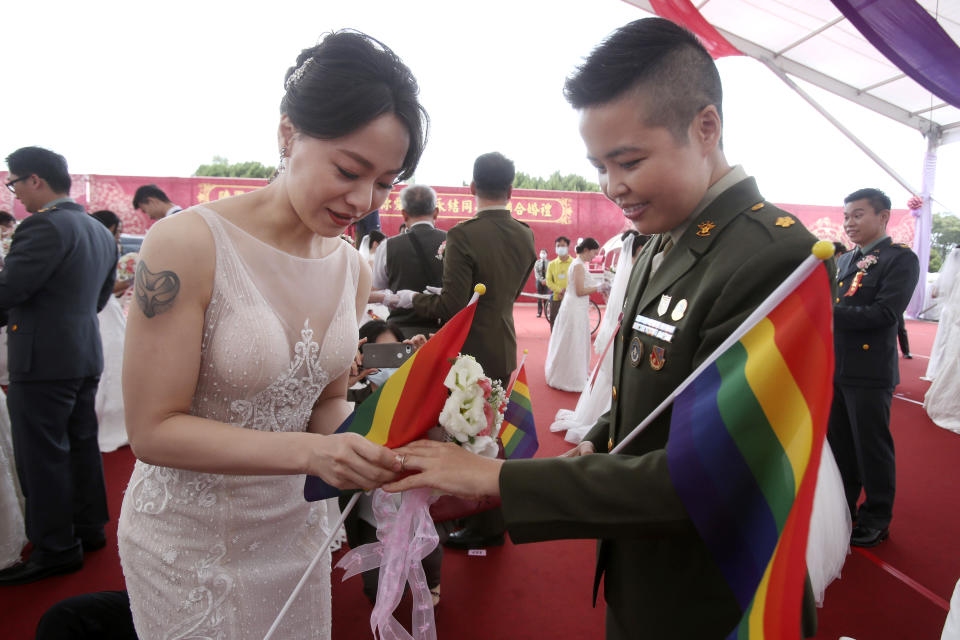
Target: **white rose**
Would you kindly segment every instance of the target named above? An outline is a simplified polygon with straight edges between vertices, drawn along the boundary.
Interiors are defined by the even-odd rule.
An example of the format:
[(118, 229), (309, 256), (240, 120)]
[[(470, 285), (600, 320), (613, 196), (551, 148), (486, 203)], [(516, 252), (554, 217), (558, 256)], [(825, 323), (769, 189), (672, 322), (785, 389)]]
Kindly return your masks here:
[(444, 385), (449, 389), (464, 389), (473, 384), (479, 379), (484, 377), (483, 369), (475, 359), (471, 356), (466, 356), (460, 355), (452, 366), (444, 381)]
[(487, 436), (474, 437), (474, 444), (467, 442), (463, 444), (463, 448), (475, 454), (489, 458), (496, 458), (499, 452), (499, 446), (495, 438)]
[(446, 430), (460, 442), (465, 442), (470, 437), (482, 431), (486, 426), (486, 420), (483, 410), (483, 392), (478, 386), (474, 385), (467, 389), (454, 389), (446, 401), (440, 415), (439, 422)]

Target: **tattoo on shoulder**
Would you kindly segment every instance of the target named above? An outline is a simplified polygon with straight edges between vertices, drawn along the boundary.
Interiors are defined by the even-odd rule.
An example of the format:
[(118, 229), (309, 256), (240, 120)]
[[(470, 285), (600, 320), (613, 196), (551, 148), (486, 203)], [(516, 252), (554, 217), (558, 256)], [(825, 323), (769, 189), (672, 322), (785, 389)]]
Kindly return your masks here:
[(139, 306), (147, 318), (151, 318), (168, 310), (172, 307), (180, 289), (180, 279), (174, 271), (163, 271), (156, 273), (150, 271), (145, 262), (141, 259), (137, 266), (135, 274), (135, 297)]

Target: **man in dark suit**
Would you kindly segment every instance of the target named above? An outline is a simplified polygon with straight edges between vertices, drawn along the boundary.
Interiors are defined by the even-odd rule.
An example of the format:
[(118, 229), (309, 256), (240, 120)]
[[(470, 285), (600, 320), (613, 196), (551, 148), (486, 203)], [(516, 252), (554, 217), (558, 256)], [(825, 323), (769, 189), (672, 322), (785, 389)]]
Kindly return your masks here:
[(0, 307), (7, 315), (10, 382), (7, 399), (18, 475), (26, 502), (26, 530), (33, 549), (30, 559), (0, 572), (0, 585), (21, 584), (81, 569), (84, 550), (100, 549), (106, 544), (103, 528), (108, 516), (94, 402), (103, 360), (97, 315), (111, 296), (116, 275), (117, 247), (108, 230), (68, 196), (71, 182), (64, 157), (39, 147), (25, 147), (8, 156), (9, 186), (32, 215), (20, 224), (0, 277)]
[[(434, 227), (438, 212), (436, 191), (426, 185), (410, 185), (401, 192), (402, 215), (409, 232), (389, 238), (376, 250), (373, 279), (373, 289), (396, 291), (402, 290), (423, 291), (429, 286), (438, 288), (442, 287), (443, 261), (438, 253), (447, 233)], [(398, 325), (406, 338), (410, 338), (417, 334), (427, 335), (438, 330), (440, 325), (437, 318), (421, 316), (414, 308), (405, 309), (397, 308), (390, 312), (389, 320)]]
[[(867, 188), (854, 192), (845, 198), (844, 231), (858, 247), (840, 257), (837, 270), (838, 290), (834, 311), (835, 353), (834, 399), (830, 417), (828, 436), (842, 476), (848, 505), (855, 523), (851, 538), (852, 546), (874, 547), (887, 538), (895, 494), (895, 462), (893, 438), (889, 428), (890, 408), (894, 388), (899, 382), (899, 363), (897, 355), (898, 324), (916, 287), (919, 276), (919, 260), (908, 246), (894, 243), (885, 233), (892, 202), (882, 191)], [(862, 488), (865, 494), (865, 502), (856, 508)]]
[[(470, 189), (477, 201), (477, 215), (455, 226), (448, 232), (444, 256), (443, 285), (441, 294), (417, 294), (412, 296), (412, 307), (420, 315), (446, 322), (469, 302), (475, 283), (486, 284), (486, 293), (480, 297), (471, 328), (462, 349), (463, 353), (474, 356), (488, 375), (506, 385), (516, 365), (516, 341), (513, 317), (513, 307), (529, 276), (537, 257), (532, 229), (512, 217), (508, 208), (515, 172), (514, 163), (499, 153), (495, 152), (479, 156), (475, 161)], [(473, 548), (503, 543), (504, 522), (499, 508), (466, 519), (466, 527), (452, 533), (445, 544), (457, 548)]]
[[(425, 471), (387, 486), (390, 490), (429, 485), (461, 495), (501, 495), (507, 528), (514, 543), (569, 538), (600, 538), (594, 592), (604, 577), (607, 639), (662, 638), (697, 640), (728, 637), (744, 613), (713, 556), (693, 524), (673, 484), (665, 456), (672, 410), (664, 411), (618, 455), (605, 455), (639, 424), (743, 322), (809, 254), (816, 240), (795, 217), (763, 200), (755, 182), (741, 167), (728, 165), (721, 148), (721, 83), (715, 64), (694, 35), (662, 18), (647, 18), (623, 26), (596, 48), (566, 84), (565, 95), (580, 114), (580, 130), (605, 195), (615, 202), (640, 233), (653, 234), (635, 260), (615, 344), (611, 409), (566, 458), (502, 461), (481, 458), (442, 443), (418, 442), (398, 450), (407, 469)], [(813, 636), (816, 620), (811, 596), (804, 606), (804, 637)]]

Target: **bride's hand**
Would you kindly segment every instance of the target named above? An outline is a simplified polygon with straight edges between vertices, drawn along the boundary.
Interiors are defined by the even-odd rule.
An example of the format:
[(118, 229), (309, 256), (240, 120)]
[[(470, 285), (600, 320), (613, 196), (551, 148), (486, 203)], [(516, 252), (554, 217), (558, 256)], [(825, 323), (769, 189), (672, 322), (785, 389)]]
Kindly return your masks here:
[(315, 443), (310, 455), (308, 474), (318, 476), (330, 485), (342, 489), (360, 489), (369, 490), (380, 486), (395, 479), (399, 470), (399, 460), (391, 450), (373, 443), (354, 432), (321, 436), (312, 439)]
[(402, 466), (402, 471), (420, 471), (384, 485), (384, 491), (397, 492), (420, 487), (430, 487), (456, 496), (475, 499), (490, 496), (499, 496), (499, 473), (503, 460), (485, 458), (469, 452), (453, 443), (444, 443), (428, 440), (418, 440), (393, 451)]
[(577, 457), (595, 453), (595, 449), (592, 442), (585, 440), (581, 442), (574, 448), (564, 453), (559, 457)]

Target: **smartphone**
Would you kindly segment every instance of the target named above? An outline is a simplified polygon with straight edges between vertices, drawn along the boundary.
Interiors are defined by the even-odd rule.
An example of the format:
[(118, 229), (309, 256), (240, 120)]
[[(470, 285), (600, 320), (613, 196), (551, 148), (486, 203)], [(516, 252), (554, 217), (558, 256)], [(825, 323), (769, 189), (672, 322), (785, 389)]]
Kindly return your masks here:
[(414, 352), (413, 346), (409, 344), (397, 343), (374, 343), (361, 345), (362, 361), (362, 367), (366, 369), (377, 368), (397, 368), (407, 360)]

